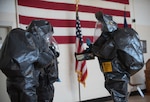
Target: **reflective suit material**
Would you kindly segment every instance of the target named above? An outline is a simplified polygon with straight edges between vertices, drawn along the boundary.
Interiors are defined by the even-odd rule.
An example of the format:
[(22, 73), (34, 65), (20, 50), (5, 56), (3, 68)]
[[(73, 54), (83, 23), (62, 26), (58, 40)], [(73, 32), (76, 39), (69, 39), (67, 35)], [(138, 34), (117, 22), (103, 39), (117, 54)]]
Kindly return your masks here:
[(144, 58), (142, 50), (142, 48), (138, 34), (134, 29), (130, 28), (125, 28), (123, 29), (118, 29), (116, 33), (115, 31), (115, 36), (113, 38), (115, 43), (117, 47), (117, 50), (118, 58), (125, 67), (127, 69), (125, 69), (131, 76), (133, 75), (143, 68), (144, 64)]
[(39, 102), (51, 102), (53, 101), (54, 93), (54, 87), (53, 83), (59, 80), (58, 73), (58, 63), (57, 59), (58, 55), (55, 51), (54, 53), (54, 49), (50, 48), (49, 53), (51, 53), (51, 55), (49, 57), (53, 58), (53, 62), (48, 66), (44, 67), (46, 68), (41, 69), (41, 71), (39, 77), (39, 85), (37, 89), (38, 101)]
[[(104, 35), (102, 32), (102, 36), (94, 43), (93, 47), (93, 51), (95, 54), (95, 55), (108, 60), (109, 58), (110, 60), (113, 59), (115, 57), (117, 57), (121, 62), (123, 66), (122, 67), (131, 75), (133, 75), (138, 72), (142, 68), (144, 64), (142, 48), (140, 41), (138, 37), (138, 35), (133, 29), (129, 28), (124, 28), (126, 29), (118, 29), (114, 32), (109, 33), (111, 34), (105, 33)], [(98, 46), (102, 46), (101, 47), (97, 47), (99, 42), (99, 44), (102, 43), (102, 44)], [(110, 38), (106, 36), (110, 35)]]
[[(0, 52), (0, 68), (2, 71), (7, 77), (7, 91), (10, 97), (11, 101), (12, 102), (38, 102), (38, 96), (37, 98), (36, 88), (38, 87), (39, 83), (39, 75), (42, 69), (51, 65), (53, 65), (54, 61), (54, 57), (52, 57), (52, 52), (49, 48), (47, 43), (45, 41), (44, 37), (42, 37), (46, 35), (40, 35), (41, 33), (44, 34), (40, 31), (39, 31), (33, 34), (33, 31), (32, 33), (22, 29), (18, 28), (11, 30), (9, 34), (7, 36), (2, 46), (2, 48)], [(57, 76), (58, 79), (58, 74), (55, 74), (57, 72), (53, 72), (54, 70), (50, 72)]]
[[(54, 85), (52, 84), (48, 84), (50, 85), (44, 86), (46, 87), (40, 86), (37, 88), (38, 102), (53, 102), (54, 94)], [(43, 80), (42, 78), (41, 80)]]
[[(103, 33), (101, 37), (97, 39), (98, 40), (94, 43), (93, 48), (93, 53), (96, 53), (94, 54), (99, 56), (97, 56), (101, 67), (101, 71), (104, 73), (105, 81), (105, 88), (108, 90), (112, 97), (114, 101), (115, 102), (127, 102), (127, 87), (129, 80), (130, 77), (128, 73), (124, 70), (125, 68), (117, 57), (117, 52), (116, 47), (113, 41), (112, 40), (112, 43), (110, 38), (106, 39), (107, 38), (103, 37), (105, 33)], [(110, 63), (109, 69), (102, 64), (104, 64), (106, 63)], [(96, 49), (95, 48), (95, 47), (99, 49), (99, 51)], [(100, 39), (101, 39), (101, 41), (97, 41)], [(98, 47), (98, 45), (100, 46), (102, 47)], [(117, 86), (120, 85), (119, 87)]]
[[(38, 83), (37, 79), (35, 75), (39, 73), (40, 72), (36, 72), (34, 68), (33, 62), (36, 62), (38, 58), (39, 54), (39, 53), (35, 46), (34, 47), (34, 43), (31, 43), (32, 39), (31, 35), (23, 30), (19, 28), (15, 28), (17, 29), (14, 29), (8, 34), (2, 47), (0, 59), (0, 64), (2, 72), (7, 76), (7, 91), (10, 97), (11, 101), (12, 102), (36, 102), (37, 100), (36, 91), (36, 87)], [(4, 64), (3, 62), (4, 60)], [(5, 57), (6, 56), (8, 57)]]
[[(33, 34), (34, 38), (39, 40), (35, 40), (38, 44), (37, 48), (39, 48), (40, 52), (40, 53), (39, 57), (38, 62), (40, 62), (40, 66), (38, 63), (35, 63), (35, 68), (40, 69), (38, 68), (43, 68), (40, 70), (39, 79), (39, 85), (36, 90), (38, 98), (38, 102), (51, 102), (53, 101), (54, 93), (54, 88), (53, 83), (58, 80), (58, 64), (56, 56), (54, 50), (50, 48), (51, 43), (53, 38), (52, 36), (53, 32), (53, 28), (50, 24), (50, 23), (44, 20), (33, 20), (29, 26), (28, 27), (27, 31)], [(41, 42), (45, 42), (46, 43), (45, 45), (41, 44)], [(42, 39), (38, 39), (41, 38), (42, 35)], [(47, 66), (44, 66), (45, 65)]]
[(99, 38), (95, 41), (93, 45), (89, 46), (91, 47), (91, 51), (95, 54), (94, 55), (98, 57), (99, 63), (101, 67), (101, 71), (104, 73), (105, 81), (105, 88), (108, 90), (112, 97), (114, 102), (128, 102), (128, 92), (127, 88), (130, 78), (130, 76), (135, 74), (136, 73), (142, 68), (144, 64), (143, 55), (139, 38), (138, 39), (138, 35), (133, 29), (129, 28), (126, 28), (122, 29), (117, 27), (117, 25), (112, 19), (112, 17), (105, 15), (101, 12), (97, 12), (95, 15), (98, 21), (102, 23), (102, 33)]
[(118, 27), (117, 23), (113, 21), (113, 20), (112, 16), (105, 14), (104, 14), (100, 11), (98, 12), (96, 12), (95, 15), (96, 19), (101, 22), (102, 25), (101, 30), (104, 32), (111, 32), (115, 31)]
[(39, 102), (51, 102), (53, 101), (54, 93), (54, 88), (53, 83), (58, 80), (58, 65), (57, 67), (58, 63), (57, 60), (55, 56), (53, 56), (54, 58), (52, 59), (54, 59), (52, 64), (47, 67), (45, 67), (45, 68), (41, 70), (39, 77), (39, 85), (37, 89), (38, 101)]

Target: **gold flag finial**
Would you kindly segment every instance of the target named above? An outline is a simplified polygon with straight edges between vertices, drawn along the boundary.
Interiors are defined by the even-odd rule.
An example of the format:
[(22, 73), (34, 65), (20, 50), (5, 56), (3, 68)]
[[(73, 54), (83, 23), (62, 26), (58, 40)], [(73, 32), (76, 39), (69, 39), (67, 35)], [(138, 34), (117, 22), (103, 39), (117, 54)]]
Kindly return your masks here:
[(78, 11), (78, 4), (80, 0), (76, 0), (76, 11)]

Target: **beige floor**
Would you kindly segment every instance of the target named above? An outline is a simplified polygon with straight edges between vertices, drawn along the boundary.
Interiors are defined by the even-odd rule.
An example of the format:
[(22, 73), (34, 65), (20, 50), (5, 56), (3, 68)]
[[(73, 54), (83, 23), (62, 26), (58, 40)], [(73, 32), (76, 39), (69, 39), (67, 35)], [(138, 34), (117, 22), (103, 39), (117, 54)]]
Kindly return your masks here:
[[(128, 102), (150, 102), (150, 95), (145, 95), (143, 99), (140, 95), (135, 95), (137, 96), (130, 96)], [(106, 101), (109, 102), (114, 102), (112, 101)]]

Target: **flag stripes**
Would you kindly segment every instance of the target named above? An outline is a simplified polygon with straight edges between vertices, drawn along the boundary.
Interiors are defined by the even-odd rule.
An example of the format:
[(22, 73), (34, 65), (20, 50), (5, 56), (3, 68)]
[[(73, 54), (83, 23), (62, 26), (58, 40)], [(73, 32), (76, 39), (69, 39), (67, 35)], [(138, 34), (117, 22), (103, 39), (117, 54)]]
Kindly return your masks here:
[[(28, 24), (32, 21), (30, 20), (37, 19), (45, 19), (52, 23), (53, 26), (58, 27), (74, 27), (75, 25), (75, 20), (61, 19), (50, 19), (46, 18), (32, 17), (25, 16), (19, 15), (19, 19), (21, 22), (19, 23), (27, 25)], [(94, 28), (95, 26), (95, 22), (93, 21), (82, 21), (82, 25), (86, 28)]]
[[(74, 27), (75, 23), (75, 20), (70, 20), (56, 19), (41, 18), (39, 17), (32, 17), (19, 15), (19, 19), (21, 24), (28, 25), (32, 20), (37, 19), (44, 19), (50, 21), (48, 22), (52, 22), (50, 23), (55, 27)], [(84, 20), (80, 21), (82, 22), (82, 26), (85, 28), (94, 28), (95, 26), (95, 21), (84, 21), (86, 20), (82, 21)], [(124, 24), (123, 23), (121, 24), (122, 23), (118, 24), (119, 27), (123, 27)]]
[(129, 0), (107, 0), (105, 1), (117, 2), (118, 3), (129, 4)]
[[(83, 38), (81, 30), (81, 26), (78, 13), (78, 9), (76, 12), (76, 53), (82, 53), (84, 50), (83, 42)], [(87, 71), (86, 60), (81, 61), (77, 61), (76, 59), (76, 63), (75, 70), (77, 72), (78, 80), (81, 84), (82, 83), (85, 87), (85, 82), (87, 75)]]
[[(66, 1), (58, 0), (18, 0), (18, 12), (19, 18), (18, 22), (19, 27), (24, 28), (34, 19), (45, 19), (49, 21), (54, 27), (54, 35), (59, 44), (67, 44), (74, 43), (75, 41), (75, 33), (74, 35), (75, 30), (74, 26), (75, 26), (75, 0), (64, 0)], [(116, 21), (118, 24), (118, 26), (123, 28), (124, 12), (124, 5), (126, 5), (126, 19), (128, 23), (128, 26), (131, 27), (130, 17), (129, 0), (85, 0), (80, 0), (79, 10), (80, 20), (82, 27), (82, 32), (86, 39), (88, 37), (92, 38), (93, 36), (95, 25), (96, 19), (94, 14), (96, 13), (94, 12), (100, 11), (100, 10), (107, 14), (112, 15), (115, 22)], [(66, 30), (67, 28), (67, 32)]]
[[(73, 4), (63, 3), (49, 2), (38, 0), (30, 0), (29, 2), (25, 0), (19, 0), (18, 4), (21, 6), (31, 7), (38, 8), (53, 10), (59, 10), (63, 11), (61, 10), (68, 11), (74, 11), (75, 9), (75, 5)], [(79, 12), (83, 12), (94, 13), (100, 10), (107, 14), (114, 16), (124, 16), (124, 12), (123, 8), (122, 10), (117, 9), (117, 10), (109, 8), (108, 10), (108, 8), (96, 7), (91, 6), (79, 5), (80, 9)], [(126, 11), (126, 17), (130, 17), (130, 12), (128, 11)], [(122, 5), (123, 7), (125, 6), (123, 5)]]

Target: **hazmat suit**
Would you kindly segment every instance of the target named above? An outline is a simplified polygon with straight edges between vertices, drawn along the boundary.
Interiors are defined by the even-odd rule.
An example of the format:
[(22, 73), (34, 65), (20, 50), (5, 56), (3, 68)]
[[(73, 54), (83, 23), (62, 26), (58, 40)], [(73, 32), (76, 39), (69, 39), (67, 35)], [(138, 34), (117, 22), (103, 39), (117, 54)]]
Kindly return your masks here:
[(97, 55), (101, 68), (102, 72), (104, 73), (105, 81), (105, 86), (106, 88), (112, 96), (114, 102), (127, 102), (128, 100), (128, 86), (127, 88), (130, 78), (130, 76), (134, 75), (137, 72), (142, 68), (144, 64), (144, 60), (143, 56), (141, 43), (140, 43), (138, 35), (132, 28), (122, 28), (124, 29), (118, 28), (118, 27), (116, 23), (112, 20), (112, 16), (103, 14), (102, 12), (97, 12), (95, 15), (98, 21), (101, 22), (101, 27), (102, 33), (100, 36), (94, 43), (91, 47), (92, 51), (93, 52), (96, 57)]
[[(100, 33), (99, 36), (95, 37), (95, 41), (92, 45), (88, 40), (86, 44), (90, 47), (81, 54), (82, 55), (79, 54), (77, 58), (81, 59), (82, 60), (88, 60), (85, 58), (89, 58), (87, 53), (91, 53), (98, 58), (99, 63), (101, 68), (100, 68), (104, 75), (105, 79), (105, 87), (109, 92), (111, 95), (114, 102), (128, 102), (128, 84), (131, 76), (138, 72), (140, 70), (141, 70), (144, 64), (144, 60), (143, 55), (142, 48), (137, 32), (131, 28), (118, 28), (117, 23), (113, 21), (112, 16), (104, 14), (100, 11), (96, 13), (95, 14), (97, 21), (98, 19), (97, 25), (98, 23), (97, 27), (101, 29), (101, 35)], [(98, 33), (97, 31), (100, 31), (96, 27), (96, 33)]]
[(38, 98), (38, 102), (51, 102), (53, 101), (54, 93), (54, 88), (53, 84), (54, 82), (59, 80), (58, 75), (58, 64), (57, 57), (59, 57), (59, 50), (58, 45), (56, 41), (52, 36), (54, 32), (53, 29), (52, 25), (50, 24), (46, 21), (42, 21), (34, 20), (34, 22), (33, 20), (29, 26), (28, 25), (27, 31), (33, 34), (34, 35), (36, 35), (36, 33), (39, 33), (46, 36), (44, 38), (46, 42), (46, 47), (44, 48), (43, 46), (45, 45), (41, 45), (39, 41), (39, 46), (38, 46), (40, 50), (45, 52), (40, 56), (45, 56), (45, 54), (49, 53), (48, 56), (50, 59), (51, 57), (51, 63), (47, 66), (44, 67), (39, 65), (38, 62), (36, 65), (35, 63), (35, 68), (39, 69), (40, 67), (39, 81), (39, 85), (36, 90)]
[(34, 26), (36, 27), (31, 29), (35, 32), (31, 32), (28, 28), (28, 30), (24, 30), (20, 28), (16, 28), (10, 31), (7, 36), (2, 46), (0, 53), (0, 68), (7, 78), (7, 91), (9, 95), (11, 102), (38, 102), (38, 98), (36, 90), (39, 85), (39, 76), (41, 72), (42, 69), (46, 67), (51, 65), (53, 63), (52, 50), (51, 52), (47, 43), (47, 38), (49, 38), (49, 33), (43, 33), (46, 31), (45, 26), (49, 24), (47, 21), (43, 20), (37, 20), (31, 22), (36, 22), (38, 26)]

